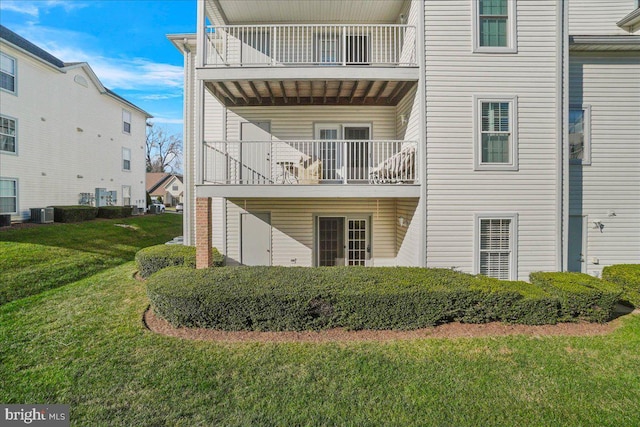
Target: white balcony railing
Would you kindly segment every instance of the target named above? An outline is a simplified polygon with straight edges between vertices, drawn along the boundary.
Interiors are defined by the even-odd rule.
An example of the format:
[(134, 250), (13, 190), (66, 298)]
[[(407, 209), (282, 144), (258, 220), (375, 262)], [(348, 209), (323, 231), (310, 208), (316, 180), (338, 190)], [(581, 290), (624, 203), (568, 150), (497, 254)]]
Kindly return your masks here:
[(311, 25), (284, 25), (219, 26), (207, 26), (206, 65), (215, 67), (232, 66), (322, 65), (346, 66), (351, 65), (406, 66), (416, 66), (416, 27), (408, 25), (339, 25), (335, 24)]
[(417, 143), (413, 141), (345, 140), (314, 140), (308, 141), (213, 141), (204, 143), (204, 171), (203, 178), (205, 183), (222, 184), (271, 185), (354, 184), (415, 184), (417, 175)]

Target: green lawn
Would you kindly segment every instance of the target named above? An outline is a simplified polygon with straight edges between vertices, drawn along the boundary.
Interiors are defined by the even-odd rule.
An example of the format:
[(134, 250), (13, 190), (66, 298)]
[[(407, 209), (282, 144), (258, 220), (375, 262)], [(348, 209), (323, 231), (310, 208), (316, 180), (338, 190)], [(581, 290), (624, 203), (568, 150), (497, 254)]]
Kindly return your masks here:
[[(0, 304), (67, 284), (134, 259), (135, 253), (141, 248), (165, 242), (182, 233), (182, 215), (166, 214), (108, 220), (99, 220), (70, 224), (56, 224), (0, 231)], [(132, 227), (119, 227), (114, 224), (126, 224)]]
[(223, 344), (189, 341), (156, 335), (143, 329), (140, 316), (148, 303), (143, 283), (133, 280), (134, 263), (127, 263), (74, 283), (0, 306), (0, 403), (70, 403), (72, 426), (312, 425), (395, 426), (403, 425), (484, 426), (640, 426), (640, 315), (631, 315), (619, 320), (623, 325), (610, 335), (595, 337), (506, 337), (410, 340), (385, 343), (285, 344)]

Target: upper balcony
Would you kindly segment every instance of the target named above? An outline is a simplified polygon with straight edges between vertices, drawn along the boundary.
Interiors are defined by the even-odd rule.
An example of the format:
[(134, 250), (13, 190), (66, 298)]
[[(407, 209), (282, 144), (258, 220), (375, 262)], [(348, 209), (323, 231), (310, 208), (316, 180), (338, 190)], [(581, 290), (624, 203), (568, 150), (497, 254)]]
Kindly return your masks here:
[(309, 24), (304, 25), (282, 24), (280, 25), (254, 25), (208, 26), (205, 59), (205, 66), (216, 67), (263, 67), (286, 66), (350, 66), (413, 67), (417, 66), (415, 40), (416, 26), (393, 24), (363, 25)]
[(408, 0), (392, 0), (383, 2), (360, 0), (341, 1), (333, 0), (294, 2), (289, 1), (225, 0), (199, 0), (199, 13), (196, 78), (204, 82), (209, 91), (227, 106), (246, 105), (322, 104), (333, 105), (357, 103), (383, 105), (395, 105), (419, 80), (417, 40), (417, 26), (407, 18), (412, 3)]

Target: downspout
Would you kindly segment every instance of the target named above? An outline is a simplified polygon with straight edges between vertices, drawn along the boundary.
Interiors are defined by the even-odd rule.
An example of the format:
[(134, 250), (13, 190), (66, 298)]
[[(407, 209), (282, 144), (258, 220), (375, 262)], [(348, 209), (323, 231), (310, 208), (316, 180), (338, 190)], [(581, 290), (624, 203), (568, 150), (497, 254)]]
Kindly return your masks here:
[(184, 196), (185, 200), (183, 218), (183, 236), (185, 245), (190, 246), (194, 244), (192, 240), (192, 216), (194, 213), (192, 195), (193, 175), (192, 164), (188, 163), (193, 159), (192, 151), (193, 147), (190, 121), (191, 89), (192, 69), (191, 65), (192, 57), (191, 49), (188, 45), (188, 41), (185, 37), (182, 42), (182, 46), (184, 50), (184, 90), (183, 113), (184, 122), (183, 125), (183, 132), (185, 136), (185, 157)]
[(419, 61), (419, 85), (417, 95), (420, 101), (420, 137), (421, 141), (419, 141), (421, 148), (420, 154), (421, 197), (422, 207), (421, 211), (422, 215), (422, 220), (420, 224), (421, 241), (424, 243), (420, 245), (420, 252), (419, 267), (428, 267), (427, 252), (427, 184), (427, 139), (426, 82), (426, 65), (425, 42), (426, 35), (425, 31), (425, 1), (419, 0), (419, 16), (417, 20), (418, 27), (416, 37), (417, 44), (416, 49), (418, 50), (416, 59)]
[(568, 245), (569, 179), (568, 140), (566, 121), (568, 114), (568, 67), (569, 63), (568, 40), (568, 2), (562, 1), (558, 3), (557, 34), (559, 41), (559, 49), (557, 55), (557, 90), (556, 94), (557, 100), (556, 114), (557, 120), (556, 136), (558, 144), (557, 148), (556, 189), (556, 228), (557, 232), (556, 253), (556, 271), (563, 271), (567, 270)]

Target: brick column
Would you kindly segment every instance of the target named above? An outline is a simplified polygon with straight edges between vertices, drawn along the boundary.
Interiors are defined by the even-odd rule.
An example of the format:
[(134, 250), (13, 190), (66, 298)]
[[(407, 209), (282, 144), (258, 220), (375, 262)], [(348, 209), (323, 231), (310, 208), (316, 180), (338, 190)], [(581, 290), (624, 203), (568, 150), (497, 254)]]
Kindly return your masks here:
[(211, 198), (199, 197), (196, 198), (195, 227), (196, 255), (196, 269), (202, 269), (212, 267), (212, 202)]

